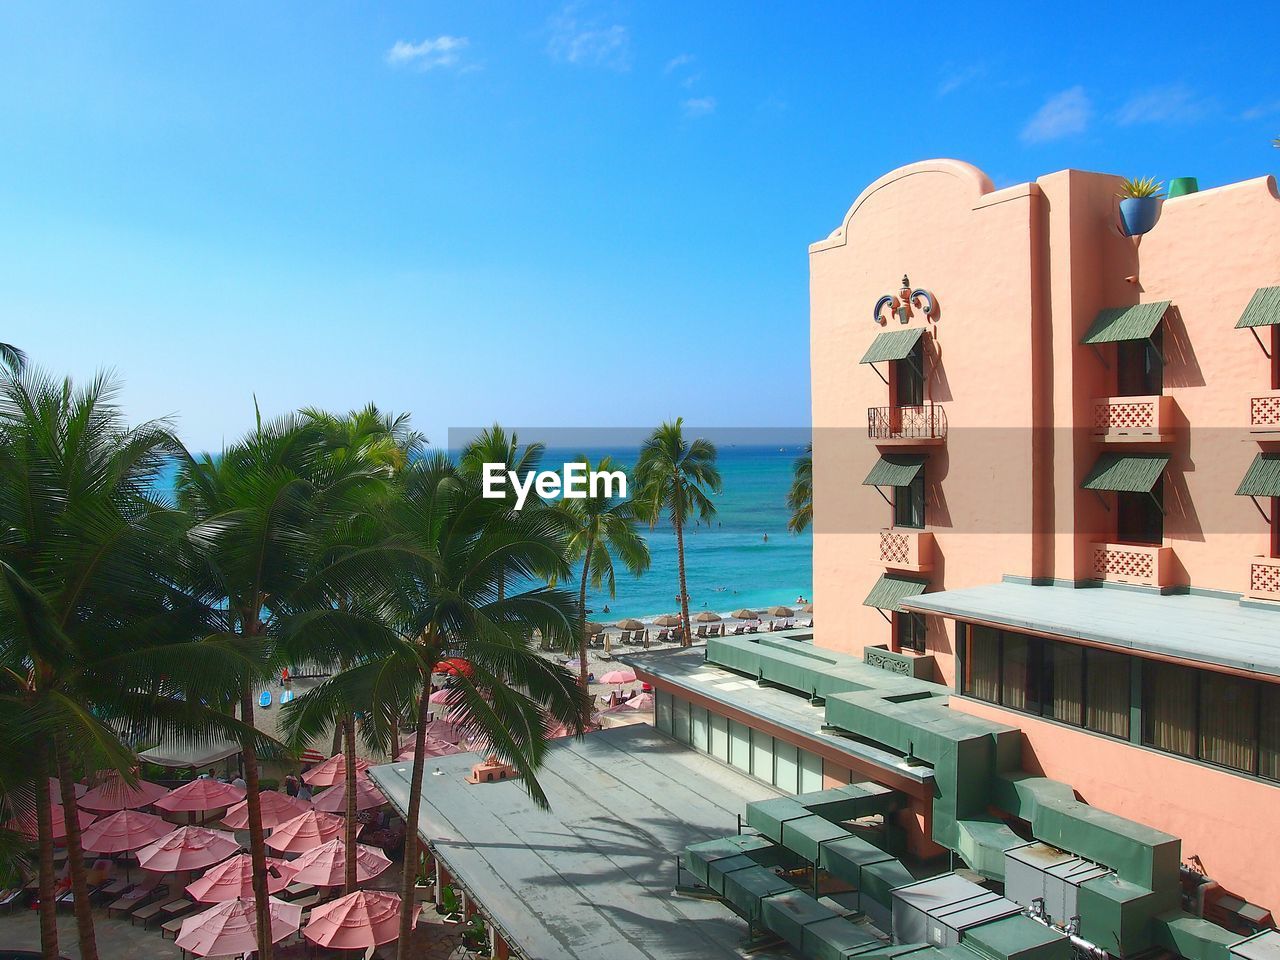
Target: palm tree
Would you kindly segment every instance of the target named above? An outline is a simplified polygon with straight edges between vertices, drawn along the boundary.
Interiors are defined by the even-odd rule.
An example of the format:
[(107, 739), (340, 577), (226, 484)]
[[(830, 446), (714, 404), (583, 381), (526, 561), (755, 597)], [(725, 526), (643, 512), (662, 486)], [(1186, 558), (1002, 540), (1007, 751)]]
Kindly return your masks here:
[(654, 527), (666, 511), (676, 535), (682, 646), (690, 646), (691, 638), (684, 547), (684, 529), (690, 521), (710, 522), (716, 511), (708, 493), (718, 494), (722, 488), (721, 476), (716, 466), (717, 450), (711, 442), (702, 438), (686, 441), (683, 434), (683, 419), (679, 418), (674, 422), (664, 422), (645, 440), (634, 473), (637, 490), (634, 496), (638, 516)]
[(27, 359), (25, 352), (12, 344), (0, 342), (0, 365), (4, 366), (11, 375), (20, 375), (26, 367)]
[(813, 446), (811, 441), (806, 447), (804, 454), (795, 460), (793, 467), (793, 478), (787, 497), (787, 506), (793, 513), (788, 522), (788, 529), (793, 533), (801, 533), (811, 525), (813, 516), (812, 450)]
[[(636, 516), (633, 502), (629, 498), (605, 496), (603, 491), (588, 489), (584, 498), (564, 498), (554, 508), (563, 519), (568, 537), (566, 560), (571, 564), (582, 563), (577, 606), (582, 624), (579, 639), (579, 683), (584, 690), (588, 689), (586, 594), (588, 581), (597, 591), (606, 585), (611, 599), (615, 596), (614, 556), (619, 557), (629, 572), (638, 575), (650, 568), (650, 557), (647, 544), (635, 529)], [(595, 470), (602, 473), (615, 470), (617, 465), (607, 455), (593, 468), (585, 454), (576, 459), (583, 463), (588, 476)]]
[[(193, 595), (207, 604), (216, 637), (257, 650), (261, 668), (246, 662), (237, 687), (241, 721), (253, 725), (255, 685), (302, 651), (326, 664), (359, 645), (378, 642), (378, 626), (340, 602), (382, 578), (378, 554), (353, 544), (365, 533), (359, 522), (364, 506), (385, 481), (385, 471), (358, 457), (335, 457), (328, 433), (319, 423), (289, 416), (271, 424), (259, 423), (255, 431), (218, 457), (185, 458), (178, 478), (178, 503), (193, 521), (188, 537), (193, 554), (186, 585)], [(264, 838), (261, 817), (257, 742), (248, 734), (241, 736), (258, 932), (258, 957), (271, 960)]]
[[(74, 786), (78, 769), (115, 769), (132, 781), (136, 757), (118, 731), (154, 737), (164, 722), (178, 722), (180, 730), (211, 729), (206, 708), (175, 696), (188, 668), (198, 670), (201, 695), (224, 675), (222, 651), (197, 648), (200, 611), (174, 587), (181, 518), (151, 494), (160, 469), (178, 445), (163, 423), (128, 429), (114, 401), (115, 385), (101, 375), (83, 389), (30, 370), (22, 378), (0, 377), (0, 614), (0, 715), (6, 719), (6, 750), (27, 759), (26, 795), (35, 805), (38, 838), (42, 952), (57, 957), (49, 776), (59, 776), (80, 953), (87, 960), (97, 958), (96, 937), (88, 900)], [(4, 769), (7, 796), (17, 772)]]
[(416, 876), (419, 813), (425, 769), (430, 676), (440, 659), (458, 657), (469, 663), (470, 671), (454, 678), (457, 697), (452, 716), (470, 738), (483, 740), (487, 750), (515, 767), (535, 802), (545, 806), (546, 798), (535, 777), (548, 743), (548, 724), (561, 723), (579, 731), (590, 700), (565, 669), (538, 655), (532, 641), (534, 631), (564, 646), (572, 643), (579, 625), (571, 594), (543, 585), (507, 594), (503, 584), (534, 581), (546, 568), (564, 576), (565, 535), (551, 510), (513, 511), (502, 501), (483, 498), (480, 484), (438, 455), (422, 459), (402, 475), (403, 498), (393, 519), (403, 543), (402, 632), (406, 639), (397, 651), (354, 668), (342, 682), (370, 690), (373, 722), (389, 729), (402, 709), (415, 716), (416, 736), (406, 822), (399, 957), (407, 960), (411, 952), (411, 904)]

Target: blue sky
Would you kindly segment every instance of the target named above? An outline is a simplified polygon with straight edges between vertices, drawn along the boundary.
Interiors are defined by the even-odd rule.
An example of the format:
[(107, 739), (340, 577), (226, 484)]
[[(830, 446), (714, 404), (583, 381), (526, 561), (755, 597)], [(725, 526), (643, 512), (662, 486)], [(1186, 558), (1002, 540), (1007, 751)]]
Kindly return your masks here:
[(1201, 5), (1076, 4), (1038, 21), (1026, 6), (916, 5), (910, 10), (870, 3), (471, 3), (149, 4), (6, 3), (0, 7), (0, 338), (24, 346), (40, 364), (81, 377), (108, 366), (121, 374), (131, 417), (173, 416), (189, 445), (214, 449), (252, 424), (254, 392), (268, 415), (308, 403), (342, 409), (369, 401), (407, 411), (440, 443), (447, 428), (487, 423), (642, 426), (676, 414), (701, 425), (795, 426), (808, 423), (807, 244), (828, 234), (864, 185), (899, 164), (940, 154), (973, 161), (1004, 185), (1070, 166), (1141, 176), (1198, 175), (1203, 187), (1270, 173), (1280, 164), (1279, 30), (1273, 8), (1237, 4), (1230, 16)]

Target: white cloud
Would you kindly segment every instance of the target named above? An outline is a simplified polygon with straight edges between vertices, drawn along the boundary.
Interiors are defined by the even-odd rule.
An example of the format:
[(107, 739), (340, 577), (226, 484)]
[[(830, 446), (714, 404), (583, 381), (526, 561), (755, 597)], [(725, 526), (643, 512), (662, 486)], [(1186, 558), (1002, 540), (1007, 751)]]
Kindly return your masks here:
[(686, 53), (682, 53), (667, 61), (662, 72), (669, 74), (678, 68), (694, 63), (696, 58), (692, 54)]
[(630, 37), (628, 29), (620, 24), (606, 24), (596, 21), (584, 22), (578, 17), (579, 4), (568, 4), (550, 21), (551, 35), (547, 49), (552, 59), (577, 65), (602, 67), (620, 72), (628, 70), (631, 64)]
[(1029, 143), (1040, 143), (1085, 132), (1092, 116), (1092, 104), (1083, 87), (1075, 86), (1050, 97), (1030, 119), (1019, 134), (1023, 141)]
[(1253, 121), (1263, 119), (1280, 112), (1280, 100), (1257, 104), (1241, 113), (1240, 119), (1247, 121)]
[(444, 35), (414, 43), (399, 40), (386, 52), (385, 59), (388, 64), (394, 67), (405, 67), (425, 71), (440, 67), (451, 67), (458, 63), (462, 53), (469, 45), (469, 38)]
[(1117, 125), (1126, 126), (1147, 123), (1190, 123), (1201, 118), (1212, 109), (1210, 102), (1197, 96), (1190, 88), (1181, 83), (1167, 86), (1149, 89), (1136, 94), (1120, 107), (1114, 118)]
[(986, 72), (986, 67), (981, 64), (964, 65), (956, 64), (946, 64), (943, 68), (943, 74), (937, 89), (937, 95), (941, 97), (949, 95), (962, 87), (983, 76)]
[(709, 96), (691, 98), (683, 101), (682, 106), (685, 116), (691, 118), (698, 118), (706, 116), (714, 112), (717, 105), (716, 98)]

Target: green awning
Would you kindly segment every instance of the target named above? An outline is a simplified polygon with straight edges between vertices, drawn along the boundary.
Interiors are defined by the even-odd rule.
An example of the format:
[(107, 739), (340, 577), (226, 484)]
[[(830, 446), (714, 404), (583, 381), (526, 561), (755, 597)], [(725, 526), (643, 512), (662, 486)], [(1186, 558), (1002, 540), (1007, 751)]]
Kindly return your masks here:
[(1280, 497), (1280, 453), (1260, 453), (1255, 458), (1241, 482), (1236, 492), (1238, 496), (1269, 497)]
[(907, 328), (879, 333), (859, 362), (863, 364), (904, 359), (911, 353), (924, 331), (923, 327)]
[(1099, 312), (1092, 325), (1082, 340), (1081, 344), (1093, 344), (1150, 339), (1170, 305), (1170, 301), (1159, 301), (1125, 307), (1108, 308)]
[(1147, 454), (1125, 455), (1109, 453), (1101, 455), (1082, 484), (1083, 489), (1103, 491), (1151, 493), (1171, 458), (1167, 455)]
[(924, 467), (925, 457), (921, 455), (883, 455), (873, 467), (863, 482), (863, 485), (901, 487), (910, 486)]
[(864, 601), (864, 605), (894, 612), (903, 612), (900, 601), (922, 594), (928, 586), (927, 582), (900, 576), (885, 574), (878, 579)]
[(1276, 325), (1280, 323), (1280, 286), (1258, 288), (1236, 324), (1236, 329)]

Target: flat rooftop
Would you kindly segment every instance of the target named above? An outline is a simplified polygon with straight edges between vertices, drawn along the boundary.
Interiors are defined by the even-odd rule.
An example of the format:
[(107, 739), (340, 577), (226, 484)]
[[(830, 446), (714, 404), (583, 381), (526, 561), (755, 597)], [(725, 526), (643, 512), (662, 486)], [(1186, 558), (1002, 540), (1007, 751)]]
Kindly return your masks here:
[(1150, 653), (1280, 677), (1280, 612), (1245, 605), (1236, 600), (1195, 594), (1161, 595), (1153, 591), (1105, 587), (1077, 588), (1065, 585), (1041, 586), (1008, 580), (998, 583), (956, 590), (921, 594), (903, 601), (903, 606), (911, 610), (1099, 643), (1140, 653)]
[[(739, 948), (747, 934), (746, 924), (719, 902), (674, 896), (676, 859), (688, 845), (736, 833), (737, 818), (748, 802), (781, 795), (777, 790), (670, 739), (647, 725), (632, 725), (554, 741), (538, 777), (552, 809), (538, 810), (518, 780), (474, 785), (464, 781), (478, 755), (469, 753), (428, 760), (419, 831), (445, 865), (521, 953), (531, 960), (677, 958), (704, 960), (744, 956)], [(407, 806), (412, 765), (398, 763), (372, 768), (370, 774), (402, 814)]]
[[(618, 659), (644, 674), (701, 695), (708, 700), (748, 713), (809, 739), (829, 746), (849, 756), (918, 782), (933, 780), (933, 768), (909, 761), (895, 752), (824, 729), (826, 705), (812, 705), (806, 697), (778, 687), (760, 685), (754, 680), (705, 660), (703, 648), (695, 647), (644, 654), (626, 654)], [(838, 654), (830, 654), (850, 661), (841, 668), (859, 673), (868, 688), (875, 688), (879, 682), (902, 679)]]

